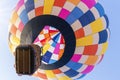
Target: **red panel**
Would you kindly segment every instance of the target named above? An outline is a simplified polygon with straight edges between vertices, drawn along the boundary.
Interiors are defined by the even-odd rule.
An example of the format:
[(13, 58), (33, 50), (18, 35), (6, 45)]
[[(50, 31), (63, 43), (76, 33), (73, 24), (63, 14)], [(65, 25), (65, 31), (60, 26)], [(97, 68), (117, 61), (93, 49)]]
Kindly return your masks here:
[(81, 29), (77, 30), (76, 32), (75, 30), (75, 35), (77, 39), (83, 37), (84, 37), (84, 31), (82, 27)]
[(87, 55), (95, 55), (97, 51), (98, 47), (98, 45), (89, 45), (91, 46), (86, 46), (84, 50), (84, 53), (82, 54)]
[(67, 1), (65, 0), (55, 0), (54, 6), (56, 6), (63, 7), (65, 2)]

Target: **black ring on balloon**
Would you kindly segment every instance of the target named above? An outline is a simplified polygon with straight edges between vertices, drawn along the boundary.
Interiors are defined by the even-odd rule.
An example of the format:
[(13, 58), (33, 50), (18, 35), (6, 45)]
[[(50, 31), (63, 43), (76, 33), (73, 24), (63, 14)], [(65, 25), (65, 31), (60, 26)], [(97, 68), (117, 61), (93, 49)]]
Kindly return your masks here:
[(59, 30), (62, 35), (63, 35), (65, 42), (65, 47), (63, 55), (59, 60), (52, 64), (47, 64), (41, 63), (40, 68), (40, 69), (49, 70), (56, 69), (61, 67), (68, 63), (72, 57), (74, 53), (76, 44), (76, 40), (75, 37), (74, 32), (69, 24), (64, 20), (63, 19), (56, 16), (50, 15), (44, 15), (36, 17), (31, 20), (25, 25), (23, 30), (21, 34), (21, 44), (32, 44), (42, 30), (43, 30), (44, 26), (48, 25), (53, 27)]

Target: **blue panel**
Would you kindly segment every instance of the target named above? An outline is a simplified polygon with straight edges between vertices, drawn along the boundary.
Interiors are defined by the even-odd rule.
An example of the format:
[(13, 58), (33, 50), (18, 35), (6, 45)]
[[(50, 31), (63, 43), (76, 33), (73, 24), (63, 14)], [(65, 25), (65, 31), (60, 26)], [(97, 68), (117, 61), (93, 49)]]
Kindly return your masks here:
[(60, 37), (60, 32), (56, 37), (55, 41), (58, 42), (58, 41)]
[(28, 18), (27, 14), (25, 10), (23, 10), (20, 15), (20, 18), (24, 25), (28, 22), (29, 19)]
[(53, 36), (53, 40), (57, 42), (59, 38), (60, 34), (61, 33), (57, 34), (54, 38)]
[(101, 31), (103, 32), (99, 32), (99, 36), (100, 40), (99, 38), (99, 44), (106, 42), (108, 37), (108, 34), (106, 30)]
[(80, 73), (74, 70), (71, 69), (67, 71), (66, 70), (65, 74), (70, 77), (73, 77), (79, 74)]
[(104, 14), (105, 21), (106, 19), (106, 25), (107, 23), (106, 27), (108, 28), (109, 24), (109, 21), (107, 16), (105, 15)]
[(98, 11), (100, 15), (100, 17), (104, 15), (105, 13), (103, 7), (102, 8), (101, 4), (97, 3), (95, 6), (95, 7)]
[(95, 20), (94, 16), (91, 11), (87, 11), (89, 12), (86, 12), (83, 16), (79, 18), (79, 20), (81, 23), (83, 27), (84, 27)]
[(83, 15), (83, 12), (77, 7), (74, 8), (74, 9), (67, 18), (66, 21), (70, 24), (74, 23), (75, 21)]
[(26, 4), (25, 2), (26, 11), (28, 12), (34, 9), (34, 0), (27, 0)]
[(42, 58), (43, 61), (49, 63), (49, 61), (52, 55), (52, 52), (51, 54), (48, 50)]
[(55, 63), (56, 61), (57, 60), (50, 59), (49, 64)]
[(55, 41), (54, 43), (53, 41), (52, 46), (55, 47), (57, 43)]
[(78, 63), (71, 61), (70, 61), (65, 65), (74, 70), (77, 70), (81, 68), (83, 64)]

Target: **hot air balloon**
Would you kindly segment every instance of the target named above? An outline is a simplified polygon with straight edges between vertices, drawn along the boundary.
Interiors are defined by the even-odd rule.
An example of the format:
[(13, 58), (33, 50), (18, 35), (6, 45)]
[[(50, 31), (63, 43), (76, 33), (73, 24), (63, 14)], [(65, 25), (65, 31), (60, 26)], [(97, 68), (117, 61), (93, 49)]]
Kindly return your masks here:
[(41, 60), (41, 64), (37, 70), (32, 76), (38, 77), (39, 79), (44, 80), (77, 80), (83, 77), (93, 70), (93, 69), (96, 65), (96, 64), (100, 63), (108, 46), (109, 30), (108, 25), (109, 27), (109, 22), (104, 10), (100, 3), (96, 0), (19, 0), (18, 4), (17, 4), (12, 13), (12, 15), (10, 20), (8, 41), (11, 52), (14, 55), (17, 46), (24, 44), (24, 45), (31, 44), (37, 45), (41, 48), (43, 49), (41, 54), (42, 58)]

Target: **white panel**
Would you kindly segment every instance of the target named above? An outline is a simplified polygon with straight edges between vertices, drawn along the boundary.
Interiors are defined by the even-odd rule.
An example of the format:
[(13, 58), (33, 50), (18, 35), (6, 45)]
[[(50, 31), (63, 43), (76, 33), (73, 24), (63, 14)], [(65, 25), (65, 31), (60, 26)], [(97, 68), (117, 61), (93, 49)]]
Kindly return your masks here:
[(103, 25), (104, 28), (102, 29), (106, 29), (107, 27), (107, 23), (104, 17), (101, 17)]
[(18, 17), (15, 23), (15, 25), (18, 29), (20, 22), (20, 18)]
[(65, 76), (65, 74), (61, 73), (60, 74), (56, 74), (57, 77), (59, 78)]
[(92, 7), (94, 8), (90, 8), (92, 9), (90, 10), (93, 14), (95, 18), (95, 20), (99, 18), (100, 17), (99, 13), (95, 7)]
[(64, 49), (65, 48), (65, 44), (60, 44), (60, 49)]
[(98, 51), (97, 49), (96, 55), (101, 55), (102, 48), (102, 44), (99, 44), (98, 47)]
[(30, 20), (35, 17), (35, 10), (33, 10), (28, 13), (29, 20)]
[(82, 26), (80, 22), (78, 21), (80, 20), (76, 20), (71, 26), (72, 26), (73, 31), (75, 31), (81, 28), (82, 28)]
[(25, 3), (29, 0), (24, 0), (24, 4)]
[(64, 8), (71, 12), (75, 7), (75, 5), (68, 1), (67, 0), (63, 7)]
[(44, 0), (38, 0), (34, 1), (35, 3), (35, 8), (37, 8), (43, 6), (44, 6)]
[(68, 66), (64, 66), (60, 68), (59, 69), (63, 72), (65, 72), (69, 70), (71, 68), (66, 67)]
[(54, 50), (55, 48), (51, 46), (50, 47), (48, 50), (48, 51), (53, 52), (54, 52)]
[(51, 80), (59, 80), (56, 78), (49, 78), (49, 77), (46, 79)]
[(53, 6), (51, 15), (55, 15), (58, 16), (62, 8), (55, 6)]
[(89, 56), (83, 55), (82, 54), (81, 60), (80, 58), (79, 63), (85, 63), (87, 61), (88, 57)]
[(83, 54), (84, 48), (85, 47), (76, 47), (75, 52), (73, 53), (78, 54)]
[(47, 34), (48, 32), (47, 28), (46, 30), (45, 28), (43, 31), (44, 34)]
[(80, 11), (81, 10), (85, 13), (90, 9), (85, 5), (87, 4), (85, 4), (81, 1), (77, 6), (79, 9), (80, 7)]
[(98, 44), (99, 40), (99, 34), (97, 33), (93, 35), (93, 44)]
[(41, 40), (45, 39), (45, 36), (42, 34), (41, 33), (38, 37), (40, 41)]
[(90, 25), (88, 25), (83, 28), (85, 33), (85, 36), (87, 36), (93, 33), (92, 32)]
[(8, 31), (10, 31), (12, 24), (10, 21), (8, 28)]
[(54, 54), (53, 53), (51, 59), (56, 60), (58, 60), (58, 55)]

